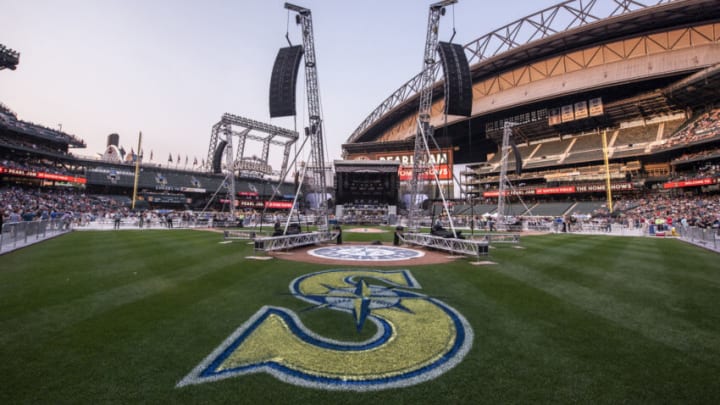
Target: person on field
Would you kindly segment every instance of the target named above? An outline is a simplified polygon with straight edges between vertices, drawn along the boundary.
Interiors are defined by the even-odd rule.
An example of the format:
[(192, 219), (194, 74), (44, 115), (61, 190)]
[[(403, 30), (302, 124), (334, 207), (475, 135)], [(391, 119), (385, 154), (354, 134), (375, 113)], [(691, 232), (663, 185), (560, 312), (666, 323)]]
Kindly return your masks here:
[(121, 218), (121, 214), (118, 212), (117, 211), (114, 215), (113, 220), (114, 218), (114, 230), (119, 230), (120, 228)]

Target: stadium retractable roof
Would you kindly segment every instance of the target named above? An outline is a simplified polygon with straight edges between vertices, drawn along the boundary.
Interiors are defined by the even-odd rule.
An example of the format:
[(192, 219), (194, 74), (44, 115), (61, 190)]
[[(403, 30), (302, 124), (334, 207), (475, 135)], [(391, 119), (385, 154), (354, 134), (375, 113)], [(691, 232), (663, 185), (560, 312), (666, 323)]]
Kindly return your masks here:
[(664, 95), (676, 103), (685, 105), (694, 106), (711, 103), (720, 100), (720, 65), (716, 65), (700, 71), (667, 87), (663, 91)]
[[(577, 49), (638, 34), (720, 20), (720, 9), (717, 5), (717, 0), (615, 0), (595, 1), (569, 0), (527, 16), (480, 37), (465, 45), (474, 81), (510, 69), (524, 63), (553, 55), (569, 49)], [(421, 72), (395, 91), (366, 117), (345, 143), (366, 142), (371, 140), (393, 123), (414, 112)], [(440, 91), (442, 83), (435, 83)], [(437, 97), (443, 95), (439, 90)]]

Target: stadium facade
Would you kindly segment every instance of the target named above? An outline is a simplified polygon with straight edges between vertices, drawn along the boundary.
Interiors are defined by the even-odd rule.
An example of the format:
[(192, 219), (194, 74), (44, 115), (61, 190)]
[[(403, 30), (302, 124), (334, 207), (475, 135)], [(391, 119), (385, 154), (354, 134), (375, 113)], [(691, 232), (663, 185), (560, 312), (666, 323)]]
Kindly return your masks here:
[[(445, 177), (458, 177), (465, 187), (453, 190), (456, 198), (496, 198), (504, 122), (513, 123), (513, 137), (521, 155), (518, 173), (511, 176), (519, 194), (542, 198), (605, 192), (602, 135), (606, 134), (612, 190), (618, 193), (640, 191), (650, 188), (718, 191), (716, 174), (697, 182), (672, 182), (684, 168), (719, 162), (720, 126), (717, 121), (720, 96), (720, 10), (713, 0), (658, 1), (653, 5), (621, 1), (589, 2), (567, 1), (509, 24), (465, 45), (473, 81), (473, 101), (471, 117), (444, 116), (443, 80), (436, 81), (431, 119), (439, 149), (450, 164)], [(418, 75), (396, 90), (360, 124), (343, 145), (343, 157), (350, 160), (403, 159), (413, 154), (418, 105)], [(602, 6), (610, 6), (604, 14), (597, 10)], [(447, 188), (452, 188), (452, 181), (446, 179)], [(514, 155), (509, 165), (515, 165)]]
[[(18, 119), (16, 114), (8, 107), (0, 105), (0, 178), (3, 184), (13, 184), (34, 187), (61, 187), (86, 190), (91, 194), (121, 196), (127, 201), (132, 194), (135, 178), (135, 159), (140, 158), (133, 152), (127, 153), (117, 146), (117, 134), (111, 134), (108, 138), (108, 145), (104, 153), (96, 158), (80, 157), (70, 153), (70, 148), (82, 148), (86, 146), (83, 141), (58, 129), (53, 129)], [(138, 178), (138, 203), (141, 208), (200, 209), (212, 202), (214, 208), (220, 208), (226, 202), (227, 189), (224, 185), (226, 175), (203, 170), (189, 170), (180, 167), (179, 159), (167, 164), (141, 163)], [(236, 182), (236, 205), (240, 208), (259, 210), (290, 210), (295, 188), (293, 183), (278, 184), (277, 179), (237, 177)], [(278, 193), (273, 197), (276, 188)]]

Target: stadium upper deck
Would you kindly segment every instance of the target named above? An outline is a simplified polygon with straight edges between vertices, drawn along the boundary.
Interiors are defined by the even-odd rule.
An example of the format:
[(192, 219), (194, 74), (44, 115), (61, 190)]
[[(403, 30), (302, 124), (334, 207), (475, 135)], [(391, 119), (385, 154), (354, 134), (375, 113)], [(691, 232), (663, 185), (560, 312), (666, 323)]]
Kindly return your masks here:
[[(442, 146), (456, 146), (455, 163), (477, 162), (478, 152), (493, 152), (504, 120), (523, 124), (517, 129), (524, 142), (601, 128), (617, 128), (620, 123), (665, 114), (675, 114), (716, 100), (720, 73), (717, 67), (720, 62), (720, 9), (713, 0), (690, 0), (647, 2), (610, 0), (597, 2), (566, 1), (514, 22), (465, 45), (473, 79), (473, 110), (470, 118), (443, 115), (442, 81), (437, 82), (431, 122), (436, 128), (436, 136)], [(364, 120), (343, 146), (344, 156), (349, 159), (358, 158), (369, 152), (392, 149), (404, 150), (415, 135), (419, 73), (390, 96)], [(593, 99), (601, 101), (602, 113), (579, 120), (560, 120), (554, 124), (548, 122), (556, 109)]]

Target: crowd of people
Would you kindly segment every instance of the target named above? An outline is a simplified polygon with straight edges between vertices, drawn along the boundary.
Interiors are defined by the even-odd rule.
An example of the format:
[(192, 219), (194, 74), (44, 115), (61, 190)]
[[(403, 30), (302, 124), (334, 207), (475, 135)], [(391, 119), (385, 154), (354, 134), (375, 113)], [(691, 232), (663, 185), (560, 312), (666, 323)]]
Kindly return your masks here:
[[(0, 217), (4, 224), (33, 221), (62, 220), (73, 226), (85, 226), (93, 223), (101, 225), (110, 224), (115, 228), (130, 226), (142, 228), (157, 227), (171, 228), (175, 227), (202, 224), (208, 226), (254, 226), (261, 223), (261, 213), (256, 210), (243, 210), (236, 213), (236, 217), (232, 218), (229, 212), (220, 212), (210, 211), (202, 214), (184, 209), (142, 209), (132, 210), (129, 205), (130, 199), (126, 197), (98, 195), (90, 195), (80, 190), (57, 188), (41, 188), (13, 186), (0, 189)], [(263, 221), (268, 224), (285, 217), (270, 213)]]
[(0, 108), (0, 126), (5, 127), (16, 133), (28, 133), (39, 137), (48, 139), (63, 143), (71, 143), (79, 145), (85, 145), (84, 141), (73, 135), (64, 132), (58, 129), (51, 128), (38, 124), (18, 119), (16, 113), (6, 107), (4, 108)]
[[(720, 163), (701, 162), (696, 165), (695, 170), (679, 172), (676, 172), (671, 175), (669, 179), (673, 181), (703, 178), (720, 176)], [(720, 156), (720, 147), (718, 149), (685, 155), (676, 161), (677, 162), (683, 160), (690, 160), (694, 158), (703, 157), (714, 155)]]
[(720, 107), (704, 113), (702, 115), (682, 129), (674, 134), (662, 147), (666, 148), (690, 143), (713, 137), (720, 134)]
[[(202, 214), (181, 210), (130, 210), (127, 198), (121, 199), (107, 196), (87, 195), (84, 191), (68, 189), (42, 189), (15, 186), (0, 189), (0, 216), (4, 224), (34, 221), (56, 221), (66, 227), (85, 226), (89, 224), (106, 224), (115, 228), (126, 227), (175, 227), (202, 224), (206, 226), (254, 226), (262, 222), (271, 224), (280, 220), (282, 216), (272, 215), (261, 219), (261, 213), (256, 211), (238, 213), (236, 218), (230, 218), (228, 212), (211, 212)], [(630, 228), (647, 230), (649, 225), (660, 219), (669, 226), (695, 227), (720, 231), (720, 194), (710, 195), (673, 195), (669, 193), (649, 193), (641, 197), (615, 200), (613, 213), (602, 207), (587, 215), (568, 215), (555, 218), (517, 218), (518, 222), (523, 221), (559, 231), (578, 231), (588, 226), (595, 226), (609, 231), (612, 223)], [(454, 219), (456, 226), (479, 230), (494, 231), (494, 218), (476, 217)]]
[(0, 157), (0, 166), (10, 169), (32, 172), (41, 172), (65, 175), (83, 175), (82, 170), (73, 170), (64, 166), (60, 166), (39, 160), (35, 159), (20, 159), (16, 158)]
[(623, 201), (617, 208), (628, 220), (637, 221), (649, 221), (657, 219), (665, 219), (667, 224), (680, 224), (685, 227), (690, 226), (719, 229), (720, 225), (720, 195), (694, 196), (673, 196), (662, 194), (650, 194), (642, 198)]
[(0, 189), (0, 212), (5, 218), (4, 223), (41, 220), (52, 220), (68, 216), (75, 222), (87, 221), (111, 211), (120, 209), (120, 207), (109, 202), (104, 203), (99, 199), (88, 196), (82, 192), (69, 189), (50, 188), (42, 189), (14, 186)]

